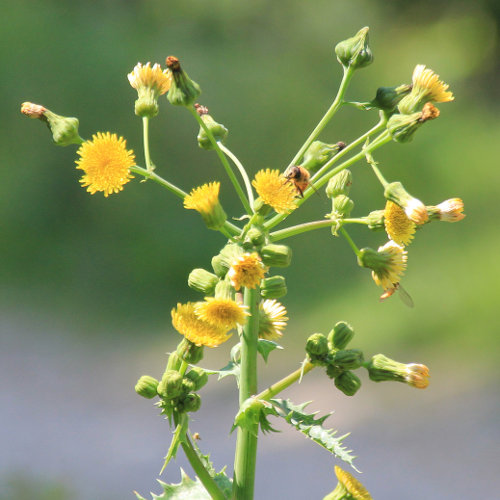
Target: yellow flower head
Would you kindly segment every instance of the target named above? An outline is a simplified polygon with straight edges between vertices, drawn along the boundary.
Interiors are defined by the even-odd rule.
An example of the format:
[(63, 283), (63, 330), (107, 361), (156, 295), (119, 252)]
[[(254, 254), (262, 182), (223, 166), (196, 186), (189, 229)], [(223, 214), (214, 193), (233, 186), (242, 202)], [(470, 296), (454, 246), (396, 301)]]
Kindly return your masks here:
[(93, 135), (92, 141), (85, 141), (80, 147), (77, 152), (81, 159), (76, 161), (77, 167), (85, 172), (80, 181), (83, 187), (87, 187), (87, 191), (92, 194), (102, 191), (105, 197), (113, 193), (117, 193), (123, 189), (123, 185), (130, 181), (133, 177), (130, 172), (130, 168), (135, 164), (135, 156), (132, 150), (126, 150), (126, 141), (122, 137), (118, 138), (116, 134), (104, 133), (99, 132)]
[(384, 214), (384, 225), (389, 238), (399, 245), (406, 246), (412, 241), (416, 228), (415, 224), (406, 215), (404, 210), (398, 205), (389, 200), (386, 203)]
[(193, 209), (198, 211), (202, 216), (208, 228), (216, 230), (220, 229), (224, 224), (227, 218), (227, 216), (219, 202), (219, 198), (220, 182), (212, 182), (193, 189), (184, 199), (184, 207), (187, 209)]
[(346, 495), (341, 497), (340, 496), (334, 498), (349, 498), (353, 500), (373, 500), (370, 494), (362, 484), (354, 477), (349, 473), (345, 471), (338, 466), (335, 466), (335, 473), (339, 482), (335, 492), (341, 493), (345, 493)]
[(256, 288), (264, 277), (267, 271), (267, 267), (262, 262), (260, 256), (256, 253), (246, 253), (234, 260), (228, 272), (228, 276), (233, 287), (238, 290), (242, 287), (250, 288), (252, 289)]
[(405, 379), (408, 384), (416, 388), (425, 389), (430, 384), (428, 379), (429, 375), (429, 370), (427, 366), (422, 364), (412, 364), (414, 363), (406, 365), (406, 374)]
[(238, 325), (242, 325), (246, 322), (246, 318), (249, 314), (246, 306), (240, 305), (231, 299), (210, 297), (206, 297), (204, 302), (199, 302), (195, 304), (195, 313), (198, 318), (216, 327), (228, 330), (235, 328)]
[(277, 170), (266, 169), (260, 171), (256, 174), (252, 184), (255, 188), (258, 194), (264, 203), (271, 206), (277, 213), (288, 213), (297, 208), (295, 201), (297, 194), (296, 187)]
[(198, 317), (195, 311), (195, 305), (189, 302), (185, 304), (178, 303), (176, 308), (172, 309), (171, 313), (172, 317), (172, 323), (175, 329), (191, 342), (197, 345), (203, 345), (209, 347), (215, 347), (229, 339), (230, 335), (227, 334), (228, 329), (214, 326)]
[(127, 75), (131, 86), (137, 90), (140, 90), (143, 86), (154, 90), (157, 95), (164, 95), (170, 88), (172, 77), (170, 71), (166, 70), (162, 71), (160, 65), (156, 63), (151, 67), (150, 62), (143, 66), (139, 61), (132, 72)]
[(376, 284), (386, 290), (394, 288), (394, 284), (398, 283), (406, 268), (407, 258), (407, 253), (403, 247), (392, 241), (388, 241), (386, 244), (378, 248), (378, 254), (381, 260), (372, 272), (372, 276)]
[(421, 95), (421, 99), (425, 99), (436, 102), (448, 102), (454, 100), (452, 92), (447, 90), (450, 86), (439, 80), (439, 75), (435, 74), (431, 69), (425, 67), (425, 65), (417, 65), (414, 70), (412, 78), (413, 88), (412, 92)]
[(461, 220), (466, 216), (463, 212), (464, 208), (464, 202), (459, 198), (452, 198), (441, 203), (437, 206), (439, 218), (441, 221), (450, 222), (456, 222)]
[(259, 310), (259, 337), (268, 340), (276, 340), (281, 337), (286, 326), (288, 320), (286, 308), (279, 302), (274, 299), (267, 299), (260, 303)]

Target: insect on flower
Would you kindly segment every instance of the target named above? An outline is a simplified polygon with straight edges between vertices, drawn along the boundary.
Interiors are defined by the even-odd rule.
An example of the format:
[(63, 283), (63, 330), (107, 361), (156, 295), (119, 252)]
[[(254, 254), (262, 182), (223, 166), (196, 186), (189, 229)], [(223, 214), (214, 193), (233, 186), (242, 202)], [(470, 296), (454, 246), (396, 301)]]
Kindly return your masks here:
[(402, 302), (408, 307), (413, 308), (414, 304), (413, 300), (409, 293), (403, 287), (400, 283), (394, 283), (392, 288), (387, 289), (380, 297), (380, 301), (384, 301), (386, 299), (390, 297), (397, 291), (399, 292), (399, 296)]
[(306, 168), (299, 166), (290, 167), (286, 176), (287, 181), (289, 181), (293, 183), (300, 197), (303, 198), (303, 193), (309, 185), (310, 174)]

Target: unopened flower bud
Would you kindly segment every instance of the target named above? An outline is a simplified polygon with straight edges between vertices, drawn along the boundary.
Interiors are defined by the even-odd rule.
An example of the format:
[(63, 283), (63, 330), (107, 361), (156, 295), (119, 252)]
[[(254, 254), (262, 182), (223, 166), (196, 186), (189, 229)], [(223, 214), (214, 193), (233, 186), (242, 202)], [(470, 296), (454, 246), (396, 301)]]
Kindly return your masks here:
[(332, 364), (328, 364), (326, 370), (326, 372), (329, 378), (334, 379), (340, 375), (343, 371), (339, 366)]
[(378, 382), (385, 381), (397, 381), (402, 382), (417, 388), (426, 388), (428, 384), (429, 369), (425, 365), (412, 363), (408, 364), (401, 363), (391, 359), (381, 354), (374, 355), (367, 367), (369, 374), (369, 378), (374, 381)]
[(174, 370), (166, 370), (163, 376), (161, 381), (157, 387), (157, 392), (160, 396), (168, 399), (172, 399), (177, 397), (181, 394), (182, 390), (182, 386), (183, 378), (180, 373)]
[(337, 376), (334, 381), (336, 387), (346, 395), (348, 396), (352, 396), (360, 389), (361, 385), (361, 380), (353, 373), (349, 371), (346, 371)]
[(400, 182), (394, 182), (389, 184), (385, 187), (384, 194), (385, 198), (397, 204), (404, 210), (407, 217), (416, 224), (419, 225), (424, 224), (428, 219), (427, 207), (419, 200), (408, 193)]
[(329, 344), (331, 348), (343, 349), (347, 346), (354, 336), (354, 331), (351, 325), (343, 321), (339, 321), (341, 322), (336, 323), (333, 329), (329, 332), (328, 338)]
[(176, 351), (179, 357), (184, 361), (190, 364), (196, 364), (203, 359), (203, 345), (197, 345), (188, 340), (185, 337), (178, 346)]
[(158, 380), (148, 375), (143, 375), (145, 376), (141, 376), (137, 383), (136, 382), (135, 389), (136, 393), (145, 398), (150, 399), (157, 396), (157, 389), (159, 382)]
[(349, 216), (354, 207), (354, 203), (352, 199), (345, 195), (339, 194), (332, 199), (332, 216), (335, 218), (344, 218)]
[(309, 147), (304, 154), (301, 166), (306, 169), (311, 173), (315, 173), (317, 171), (334, 156), (340, 151), (345, 148), (345, 142), (339, 142), (335, 144), (329, 144), (319, 141), (314, 141)]
[(231, 284), (230, 282), (221, 280), (222, 281), (219, 281), (215, 288), (214, 295), (216, 298), (221, 299), (228, 299), (232, 300), (234, 297), (234, 289)]
[(285, 278), (282, 276), (276, 275), (268, 278), (264, 278), (261, 282), (260, 288), (261, 296), (266, 299), (274, 299), (282, 297), (287, 294), (287, 288)]
[(410, 142), (413, 138), (415, 131), (424, 123), (421, 121), (422, 113), (420, 112), (410, 114), (395, 114), (391, 116), (386, 126), (392, 138), (396, 142), (403, 143)]
[(66, 117), (55, 114), (43, 106), (28, 102), (24, 102), (21, 107), (21, 112), (30, 118), (39, 119), (44, 122), (45, 122), (52, 134), (53, 140), (56, 145), (63, 146), (67, 146), (71, 144), (80, 144), (84, 142), (78, 133), (79, 120), (74, 117)]
[(198, 367), (194, 367), (186, 374), (185, 378), (186, 378), (194, 382), (194, 391), (198, 391), (205, 386), (208, 381), (208, 374), (202, 369)]
[(352, 174), (350, 170), (344, 169), (330, 179), (326, 188), (326, 193), (329, 198), (334, 198), (340, 195), (348, 196), (352, 182)]
[(257, 246), (261, 246), (265, 241), (265, 233), (263, 229), (259, 227), (255, 226), (252, 226), (248, 231), (245, 239), (249, 241), (252, 245)]
[(196, 389), (196, 385), (195, 381), (190, 379), (191, 378), (184, 377), (182, 381), (181, 388), (181, 394), (187, 395), (188, 394), (195, 391)]
[(179, 60), (173, 56), (166, 57), (166, 64), (172, 74), (172, 79), (171, 86), (167, 94), (167, 98), (171, 104), (175, 105), (190, 106), (194, 104), (201, 92), (199, 85), (188, 77), (187, 73), (181, 68)]
[(384, 220), (384, 216), (385, 210), (377, 210), (369, 213), (365, 218), (368, 224), (368, 228), (374, 231), (383, 230), (385, 229)]
[(334, 364), (345, 370), (353, 370), (359, 368), (362, 364), (364, 359), (362, 351), (358, 349), (349, 349), (347, 350), (340, 350), (335, 353), (333, 360), (333, 364)]
[(193, 289), (206, 295), (211, 295), (215, 289), (215, 287), (219, 281), (219, 278), (214, 274), (202, 268), (198, 268), (191, 271), (188, 278), (188, 286)]
[(292, 252), (291, 248), (285, 245), (273, 244), (269, 244), (264, 246), (263, 246), (260, 253), (262, 258), (262, 262), (267, 266), (276, 267), (287, 267), (291, 264)]
[[(217, 123), (209, 114), (204, 114), (200, 117), (212, 135), (216, 142), (220, 142), (224, 143), (226, 138), (228, 134), (228, 129), (221, 124)], [(204, 128), (200, 127), (197, 139), (199, 147), (203, 149), (210, 150), (214, 149), (214, 145), (213, 145), (209, 136)]]
[(360, 69), (370, 64), (373, 60), (373, 55), (369, 46), (368, 45), (368, 35), (369, 27), (363, 28), (353, 37), (338, 43), (335, 48), (335, 52), (340, 63), (345, 67), (350, 67), (354, 69)]
[(375, 107), (382, 110), (387, 111), (393, 111), (404, 96), (408, 94), (411, 90), (411, 85), (404, 84), (399, 86), (393, 87), (380, 87), (377, 89), (376, 96), (371, 102), (370, 104)]
[(311, 359), (315, 360), (319, 357), (322, 357), (328, 354), (329, 349), (328, 346), (328, 341), (326, 336), (320, 333), (315, 333), (308, 338), (306, 344), (306, 350), (307, 354), (311, 357)]
[(197, 394), (194, 393), (190, 393), (184, 398), (183, 403), (184, 411), (187, 412), (195, 412), (199, 410), (201, 406), (201, 397)]

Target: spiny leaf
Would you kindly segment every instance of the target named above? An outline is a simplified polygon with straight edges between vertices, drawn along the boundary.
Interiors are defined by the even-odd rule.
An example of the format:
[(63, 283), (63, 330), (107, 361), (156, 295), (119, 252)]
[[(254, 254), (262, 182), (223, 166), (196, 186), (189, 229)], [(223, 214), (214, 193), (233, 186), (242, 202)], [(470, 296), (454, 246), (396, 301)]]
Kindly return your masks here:
[(238, 427), (256, 435), (258, 431), (258, 426), (260, 419), (261, 411), (264, 406), (264, 402), (254, 398), (248, 398), (240, 407), (240, 409), (235, 417), (231, 432), (232, 432)]
[(262, 356), (265, 362), (267, 363), (268, 357), (270, 353), (271, 352), (276, 349), (283, 349), (283, 347), (273, 341), (265, 339), (258, 339), (258, 343), (257, 345), (258, 351)]
[(325, 429), (322, 424), (332, 414), (329, 414), (316, 418), (317, 412), (313, 413), (307, 413), (303, 410), (310, 403), (308, 402), (297, 405), (293, 404), (290, 400), (272, 399), (271, 402), (275, 411), (274, 415), (282, 418), (291, 425), (321, 446), (339, 458), (350, 464), (357, 471), (352, 462), (355, 457), (346, 447), (342, 445), (342, 442), (349, 434), (344, 435), (336, 438), (337, 431), (330, 429)]
[(168, 464), (171, 458), (175, 458), (179, 446), (185, 439), (188, 426), (188, 419), (185, 413), (180, 417), (181, 419), (174, 432), (172, 440), (169, 448), (162, 468), (159, 475), (161, 475), (165, 468)]

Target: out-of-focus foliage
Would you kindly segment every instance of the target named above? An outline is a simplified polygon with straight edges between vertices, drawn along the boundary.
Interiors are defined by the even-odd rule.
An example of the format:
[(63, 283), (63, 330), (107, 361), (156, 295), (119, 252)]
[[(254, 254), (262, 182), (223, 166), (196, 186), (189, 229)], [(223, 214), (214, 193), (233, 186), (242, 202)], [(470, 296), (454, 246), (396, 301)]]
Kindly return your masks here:
[[(458, 195), (465, 200), (467, 218), (461, 224), (431, 224), (420, 231), (410, 249), (406, 285), (417, 306), (409, 311), (395, 297), (381, 305), (369, 274), (359, 267), (345, 242), (326, 231), (298, 236), (289, 242), (294, 250), (294, 262), (286, 275), (289, 291), (286, 300), (292, 319), (286, 343), (303, 343), (309, 328), (326, 329), (342, 318), (354, 323), (365, 344), (372, 338), (395, 337), (397, 349), (412, 346), (413, 352), (449, 352), (450, 359), (470, 348), (468, 361), (482, 366), (487, 355), (481, 346), (499, 344), (492, 325), (497, 321), (494, 303), (500, 268), (498, 261), (498, 166), (498, 4), (493, 1), (467, 3), (438, 1), (409, 4), (403, 1), (275, 2), (260, 0), (245, 2), (187, 0), (183, 2), (142, 1), (69, 2), (20, 0), (3, 5), (0, 56), (4, 70), (0, 83), (3, 102), (2, 153), (2, 180), (0, 184), (2, 301), (6, 307), (37, 308), (85, 333), (103, 331), (110, 325), (127, 326), (127, 331), (168, 326), (171, 306), (192, 296), (185, 282), (191, 268), (205, 266), (223, 243), (219, 233), (207, 233), (200, 218), (182, 208), (180, 201), (152, 183), (131, 182), (120, 195), (91, 197), (78, 185), (74, 149), (53, 147), (46, 129), (18, 114), (21, 101), (38, 102), (63, 115), (79, 117), (82, 137), (108, 130), (123, 135), (142, 161), (141, 122), (134, 114), (135, 93), (125, 77), (138, 61), (163, 62), (166, 55), (175, 54), (202, 89), (200, 101), (230, 130), (228, 145), (253, 172), (266, 167), (283, 169), (332, 100), (342, 72), (333, 54), (333, 45), (368, 24), (375, 63), (356, 74), (347, 97), (363, 102), (374, 97), (377, 86), (410, 83), (413, 66), (422, 62), (436, 71), (455, 93), (456, 102), (441, 106), (442, 117), (420, 131), (411, 145), (390, 144), (375, 156), (389, 180), (402, 179), (408, 190), (430, 205)], [(162, 97), (160, 116), (151, 122), (152, 152), (159, 173), (186, 189), (214, 179), (222, 180), (221, 198), (227, 213), (238, 216), (240, 208), (215, 154), (198, 149), (196, 142), (197, 126), (185, 110), (172, 107)], [(376, 121), (376, 114), (344, 107), (321, 138), (327, 142), (349, 141)], [(353, 168), (354, 217), (384, 206), (382, 189), (362, 164)], [(330, 209), (324, 193), (318, 193), (290, 223), (320, 218)], [(385, 237), (357, 228), (352, 233), (359, 245), (379, 246)]]

